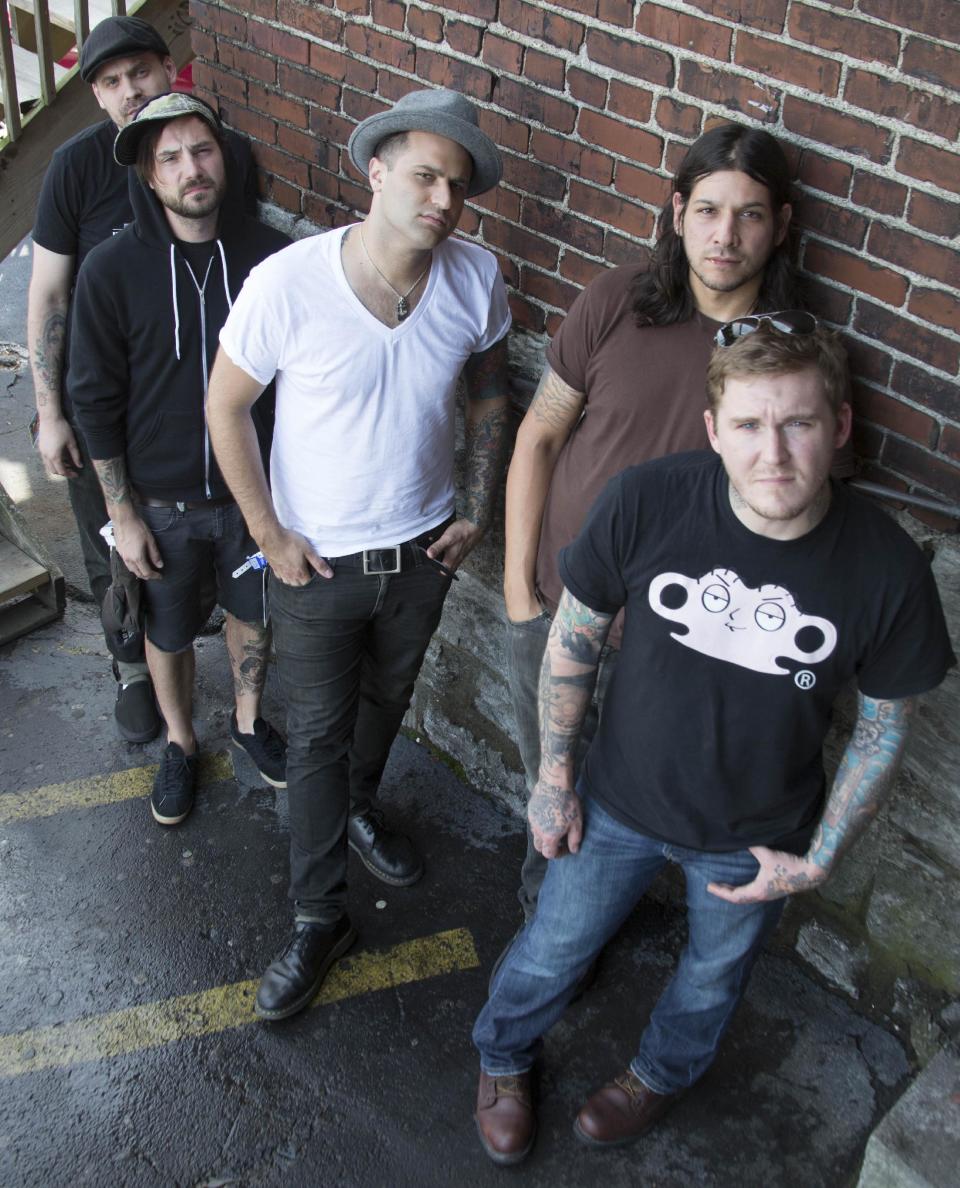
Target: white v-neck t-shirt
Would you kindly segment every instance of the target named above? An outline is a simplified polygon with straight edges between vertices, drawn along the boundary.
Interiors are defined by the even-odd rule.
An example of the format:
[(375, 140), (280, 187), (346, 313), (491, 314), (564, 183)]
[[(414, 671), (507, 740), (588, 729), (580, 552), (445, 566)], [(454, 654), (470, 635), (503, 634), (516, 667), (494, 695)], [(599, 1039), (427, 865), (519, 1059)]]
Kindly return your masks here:
[(276, 378), (276, 419), (271, 456), (271, 487), (276, 514), (283, 525), (304, 535), (321, 555), (333, 557), (407, 541), (444, 520), (454, 509), (453, 468), (456, 382), (469, 355), (487, 350), (507, 333), (511, 321), (504, 284), (495, 258), (486, 248), (451, 238), (436, 247), (426, 289), (409, 317), (392, 329), (368, 312), (349, 286), (341, 262), (342, 228), (300, 241), (273, 255), (252, 270), (220, 334), (220, 344), (233, 363), (264, 385)]

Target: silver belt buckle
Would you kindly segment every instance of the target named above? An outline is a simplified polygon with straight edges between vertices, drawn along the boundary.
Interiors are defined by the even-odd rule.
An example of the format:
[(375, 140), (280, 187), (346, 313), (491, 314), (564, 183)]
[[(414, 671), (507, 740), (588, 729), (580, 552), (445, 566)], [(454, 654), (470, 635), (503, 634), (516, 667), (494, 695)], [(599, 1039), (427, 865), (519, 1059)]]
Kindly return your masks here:
[[(362, 553), (363, 561), (363, 574), (368, 575), (382, 575), (395, 574), (401, 572), (401, 545), (364, 549)], [(392, 567), (388, 567), (392, 555)]]

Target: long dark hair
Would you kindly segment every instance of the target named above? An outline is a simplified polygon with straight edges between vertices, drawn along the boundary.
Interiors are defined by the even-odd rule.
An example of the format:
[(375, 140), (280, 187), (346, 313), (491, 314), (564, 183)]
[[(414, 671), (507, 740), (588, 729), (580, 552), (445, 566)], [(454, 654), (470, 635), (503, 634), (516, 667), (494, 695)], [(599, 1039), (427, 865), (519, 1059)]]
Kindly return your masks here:
[[(721, 171), (741, 171), (768, 189), (774, 213), (791, 200), (789, 167), (780, 145), (769, 132), (733, 123), (724, 123), (707, 131), (691, 146), (681, 164), (673, 183), (673, 192), (679, 193), (685, 207), (695, 185), (706, 176)], [(674, 229), (672, 194), (660, 212), (656, 232), (657, 241), (647, 268), (633, 282), (633, 311), (638, 325), (666, 325), (690, 320), (697, 311), (689, 283), (689, 266), (682, 242)], [(797, 272), (791, 260), (788, 235), (774, 250), (765, 267), (757, 308), (774, 310), (802, 307), (803, 301)]]

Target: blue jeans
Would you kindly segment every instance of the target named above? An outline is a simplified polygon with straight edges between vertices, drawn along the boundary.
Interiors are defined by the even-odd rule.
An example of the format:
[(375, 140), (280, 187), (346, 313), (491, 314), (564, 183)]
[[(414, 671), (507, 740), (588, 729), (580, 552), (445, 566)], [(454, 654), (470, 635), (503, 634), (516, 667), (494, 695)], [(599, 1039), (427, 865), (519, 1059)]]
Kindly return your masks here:
[(346, 900), (347, 814), (366, 810), (375, 795), (393, 742), (409, 703), (427, 646), (439, 622), (450, 579), (425, 557), (394, 575), (366, 575), (354, 565), (338, 561), (331, 580), (315, 575), (305, 586), (293, 587), (271, 577), (269, 596), (279, 679), (287, 702), (287, 781), (291, 839), (291, 896), (298, 918), (332, 925), (344, 914)]
[[(550, 612), (545, 610), (534, 619), (518, 622), (507, 619), (508, 678), (515, 718), (516, 738), (525, 771), (528, 797), (532, 792), (538, 778), (540, 759), (538, 696), (539, 677), (552, 619)], [(605, 646), (601, 654), (594, 693), (581, 729), (576, 765), (577, 771), (596, 733), (606, 691), (619, 654), (616, 649)], [(525, 918), (529, 919), (536, 910), (539, 892), (547, 870), (547, 861), (534, 847), (528, 825), (527, 830), (527, 849), (521, 872), (521, 883), (518, 896)]]
[(580, 978), (609, 939), (616, 932), (667, 860), (679, 863), (685, 875), (689, 938), (675, 973), (654, 1008), (630, 1068), (653, 1092), (675, 1093), (692, 1085), (708, 1068), (746, 986), (753, 963), (781, 916), (784, 900), (751, 905), (730, 905), (705, 890), (711, 880), (739, 886), (752, 880), (759, 866), (749, 852), (713, 853), (685, 849), (644, 836), (613, 819), (594, 801), (584, 800), (585, 830), (579, 853), (550, 861), (536, 912), (512, 946), (492, 983), (490, 997), (476, 1021), (472, 1037), (488, 1075), (514, 1075), (529, 1071), (541, 1048), (543, 1035), (559, 1020)]

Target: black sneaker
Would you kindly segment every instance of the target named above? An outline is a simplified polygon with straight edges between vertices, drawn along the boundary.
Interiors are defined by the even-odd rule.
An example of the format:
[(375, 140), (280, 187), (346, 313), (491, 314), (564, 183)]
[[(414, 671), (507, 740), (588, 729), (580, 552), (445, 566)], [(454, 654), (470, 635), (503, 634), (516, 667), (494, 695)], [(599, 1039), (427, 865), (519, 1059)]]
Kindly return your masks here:
[(145, 674), (126, 684), (122, 681), (115, 661), (113, 671), (117, 686), (114, 716), (119, 735), (126, 741), (137, 743), (146, 743), (156, 738), (160, 731), (161, 723), (150, 678)]
[(174, 743), (168, 743), (155, 778), (151, 799), (151, 811), (155, 820), (164, 825), (173, 825), (181, 823), (191, 811), (194, 801), (198, 753), (189, 756), (185, 755), (181, 747)]
[(275, 788), (287, 788), (286, 775), (286, 759), (287, 745), (281, 735), (263, 718), (257, 718), (254, 723), (254, 734), (245, 734), (238, 731), (236, 714), (235, 710), (231, 717), (230, 730), (233, 743), (249, 755), (264, 780)]
[(345, 915), (333, 926), (302, 922), (295, 923), (293, 934), (284, 950), (265, 972), (256, 996), (254, 1011), (258, 1017), (267, 1020), (278, 1020), (286, 1018), (309, 1006), (333, 963), (351, 947), (358, 934)]

